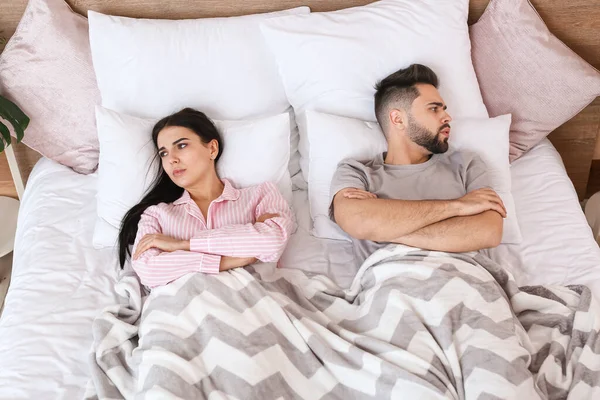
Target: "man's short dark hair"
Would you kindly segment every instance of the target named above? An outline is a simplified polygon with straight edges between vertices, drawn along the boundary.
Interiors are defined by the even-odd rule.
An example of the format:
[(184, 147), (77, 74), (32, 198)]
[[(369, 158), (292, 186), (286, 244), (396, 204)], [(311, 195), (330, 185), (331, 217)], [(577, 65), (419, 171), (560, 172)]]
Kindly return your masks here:
[(413, 102), (420, 94), (415, 84), (429, 84), (438, 87), (438, 80), (437, 76), (429, 67), (419, 64), (413, 64), (408, 67), (397, 71), (388, 76), (376, 84), (375, 103), (375, 111), (376, 117), (381, 127), (384, 131), (387, 126), (388, 116), (390, 105), (393, 105), (409, 111)]

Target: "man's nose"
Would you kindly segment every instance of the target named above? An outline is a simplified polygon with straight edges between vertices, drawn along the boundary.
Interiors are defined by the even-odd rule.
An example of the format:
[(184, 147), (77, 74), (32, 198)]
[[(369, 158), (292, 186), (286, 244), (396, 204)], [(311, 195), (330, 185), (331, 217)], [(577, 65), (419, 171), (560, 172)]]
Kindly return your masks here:
[(444, 117), (443, 118), (442, 122), (444, 123), (448, 123), (452, 121), (452, 117), (446, 112)]

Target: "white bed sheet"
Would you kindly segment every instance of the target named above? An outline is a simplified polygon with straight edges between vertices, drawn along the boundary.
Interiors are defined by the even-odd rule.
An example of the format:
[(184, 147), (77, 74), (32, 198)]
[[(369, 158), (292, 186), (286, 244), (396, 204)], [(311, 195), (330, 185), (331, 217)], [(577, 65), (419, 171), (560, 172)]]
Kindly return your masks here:
[[(32, 173), (22, 203), (16, 240), (12, 282), (6, 301), (4, 314), (0, 320), (0, 399), (81, 399), (88, 378), (87, 359), (91, 340), (91, 322), (101, 309), (115, 302), (113, 287), (118, 271), (116, 253), (112, 249), (95, 250), (91, 244), (95, 217), (96, 175), (81, 176), (47, 159), (41, 159)], [(545, 283), (600, 283), (600, 250), (593, 240), (591, 232), (579, 207), (573, 187), (553, 146), (546, 140), (513, 165), (513, 192), (525, 241), (519, 245), (503, 245), (491, 252), (490, 256), (511, 268), (522, 284)], [(327, 274), (344, 287), (349, 284), (357, 269), (351, 244), (347, 242), (318, 239), (309, 234), (311, 224), (306, 191), (295, 191), (294, 206), (298, 222), (298, 231), (293, 235), (281, 260), (282, 266)]]
[(502, 245), (486, 252), (491, 258), (510, 268), (518, 283), (522, 285), (539, 284), (588, 284), (600, 299), (600, 249), (594, 238), (578, 200), (577, 194), (567, 174), (559, 154), (549, 140), (545, 139), (521, 158), (515, 161), (511, 166), (512, 188), (519, 223), (523, 237), (522, 243), (514, 245)]
[(339, 285), (343, 287), (349, 287), (360, 266), (356, 265), (352, 243), (348, 241), (335, 240), (316, 238), (310, 234), (312, 223), (308, 200), (308, 192), (304, 190), (293, 191), (293, 206), (298, 225), (297, 231), (290, 239), (280, 261), (281, 267), (299, 269), (313, 273), (326, 275)]
[(113, 250), (96, 250), (91, 246), (95, 208), (96, 175), (80, 175), (47, 159), (41, 159), (32, 172), (21, 205), (15, 244), (11, 284), (6, 299), (4, 312), (0, 320), (0, 399), (81, 399), (88, 376), (87, 357), (92, 343), (91, 326), (92, 320), (102, 308), (117, 301), (112, 291), (116, 275), (116, 256), (112, 254)]

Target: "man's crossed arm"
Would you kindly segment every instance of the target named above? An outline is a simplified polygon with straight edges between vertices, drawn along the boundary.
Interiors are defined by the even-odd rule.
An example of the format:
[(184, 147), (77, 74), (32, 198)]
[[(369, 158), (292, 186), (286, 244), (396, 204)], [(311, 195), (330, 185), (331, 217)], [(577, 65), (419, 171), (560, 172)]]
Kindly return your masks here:
[(454, 252), (463, 252), (495, 247), (500, 243), (502, 236), (503, 217), (506, 217), (506, 211), (500, 197), (491, 189), (478, 189), (456, 200), (429, 200), (419, 201), (379, 199), (373, 194), (355, 188), (346, 188), (336, 193), (333, 203), (333, 214), (337, 223), (342, 229), (355, 238), (383, 242), (393, 242), (430, 250)]

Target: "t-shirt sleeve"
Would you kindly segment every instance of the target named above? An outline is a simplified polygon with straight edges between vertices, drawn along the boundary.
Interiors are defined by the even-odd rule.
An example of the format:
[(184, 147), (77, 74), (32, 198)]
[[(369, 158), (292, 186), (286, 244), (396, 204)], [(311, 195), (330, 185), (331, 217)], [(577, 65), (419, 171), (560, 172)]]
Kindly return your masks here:
[(487, 188), (494, 188), (493, 183), (493, 177), (486, 164), (478, 155), (473, 155), (472, 159), (468, 163), (466, 167), (466, 192), (468, 193), (478, 189)]
[(343, 160), (338, 166), (331, 182), (329, 203), (330, 205), (329, 210), (330, 218), (335, 222), (333, 211), (333, 199), (338, 192), (346, 188), (354, 188), (369, 191), (369, 186), (364, 164), (354, 160)]

